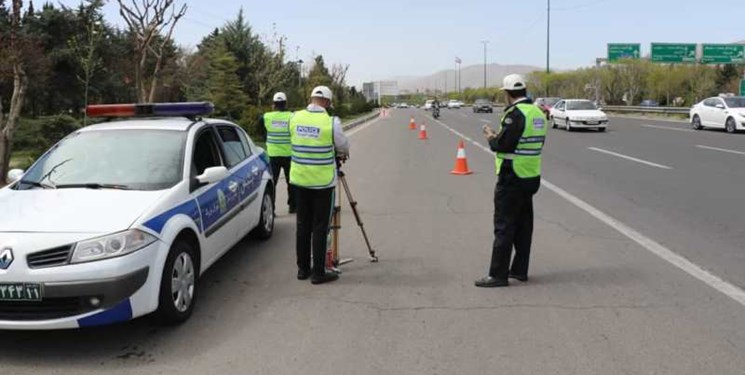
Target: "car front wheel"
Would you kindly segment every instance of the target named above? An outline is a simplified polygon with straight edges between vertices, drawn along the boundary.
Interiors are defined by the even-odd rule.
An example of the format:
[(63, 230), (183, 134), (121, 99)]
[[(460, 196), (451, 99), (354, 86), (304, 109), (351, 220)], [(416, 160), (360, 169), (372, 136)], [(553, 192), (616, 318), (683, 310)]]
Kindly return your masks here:
[(196, 262), (196, 250), (188, 241), (179, 241), (174, 243), (169, 252), (162, 275), (159, 296), (159, 305), (156, 315), (159, 321), (168, 325), (173, 325), (182, 323), (189, 319), (193, 311), (196, 300), (197, 294), (198, 266)]

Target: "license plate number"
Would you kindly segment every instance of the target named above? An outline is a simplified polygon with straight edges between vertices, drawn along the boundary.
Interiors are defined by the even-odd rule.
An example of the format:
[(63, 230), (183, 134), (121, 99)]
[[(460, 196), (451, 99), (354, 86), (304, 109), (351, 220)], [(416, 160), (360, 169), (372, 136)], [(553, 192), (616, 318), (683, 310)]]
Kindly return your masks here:
[(30, 283), (0, 283), (0, 301), (40, 301), (42, 298), (42, 288), (40, 284)]
[(597, 121), (587, 121), (586, 124), (589, 125), (596, 125), (600, 123)]

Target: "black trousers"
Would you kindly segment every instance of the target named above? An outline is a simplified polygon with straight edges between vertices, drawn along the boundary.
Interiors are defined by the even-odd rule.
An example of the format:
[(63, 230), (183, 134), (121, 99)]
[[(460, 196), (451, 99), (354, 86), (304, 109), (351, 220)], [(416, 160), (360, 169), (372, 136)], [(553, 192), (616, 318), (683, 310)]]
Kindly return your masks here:
[[(534, 214), (533, 209), (533, 196), (538, 190), (540, 183), (540, 178), (532, 179), (520, 179), (509, 169), (507, 173), (501, 174), (495, 190), (494, 203), (495, 208), (494, 215), (494, 240), (489, 275), (500, 280), (507, 280), (509, 273), (521, 276), (528, 276), (528, 271), (532, 240)], [(515, 250), (515, 257), (511, 260), (513, 245)]]
[(312, 269), (313, 275), (324, 276), (327, 246), (327, 238), (332, 210), (334, 188), (318, 189), (309, 189), (295, 186), (297, 202), (297, 217), (296, 242), (297, 264), (300, 271), (311, 271), (311, 250), (312, 248), (313, 265)]
[[(280, 174), (280, 169), (284, 169), (284, 175), (287, 186), (287, 193), (288, 199), (287, 204), (293, 210), (296, 206), (295, 187), (289, 183), (290, 177), (289, 179), (291, 164), (291, 157), (270, 157), (270, 163), (273, 176), (273, 180), (275, 184), (275, 187), (278, 186), (278, 181)], [(276, 203), (275, 206), (276, 209)]]

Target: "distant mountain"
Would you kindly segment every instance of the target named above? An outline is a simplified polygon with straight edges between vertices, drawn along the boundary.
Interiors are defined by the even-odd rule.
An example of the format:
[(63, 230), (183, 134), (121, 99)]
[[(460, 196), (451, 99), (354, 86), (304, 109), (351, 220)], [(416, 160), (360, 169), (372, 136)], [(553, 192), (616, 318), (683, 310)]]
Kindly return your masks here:
[[(412, 92), (430, 90), (454, 91), (455, 78), (454, 69), (448, 69), (426, 76), (410, 77), (412, 76), (395, 77), (390, 79), (397, 81), (399, 90)], [(487, 65), (487, 86), (500, 86), (504, 76), (514, 73), (524, 74), (543, 69), (539, 67), (526, 65), (502, 65), (494, 63)], [(483, 87), (484, 79), (484, 65), (474, 65), (461, 68), (461, 89)]]

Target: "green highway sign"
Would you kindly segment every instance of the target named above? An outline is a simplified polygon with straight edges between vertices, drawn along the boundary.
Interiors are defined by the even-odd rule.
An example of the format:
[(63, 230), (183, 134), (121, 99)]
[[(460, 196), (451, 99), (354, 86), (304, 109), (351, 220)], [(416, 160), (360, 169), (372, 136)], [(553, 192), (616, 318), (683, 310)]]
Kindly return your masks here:
[(608, 58), (608, 62), (612, 63), (624, 59), (638, 59), (640, 56), (640, 44), (631, 44), (611, 43), (607, 45)]
[(735, 44), (703, 44), (703, 53), (701, 62), (705, 64), (722, 64), (745, 63), (745, 45)]
[(741, 96), (745, 96), (745, 79), (741, 79), (740, 84), (740, 91), (739, 95)]
[(652, 43), (651, 48), (651, 59), (653, 62), (666, 63), (694, 63), (697, 61), (696, 56), (696, 52), (697, 44), (663, 43)]

